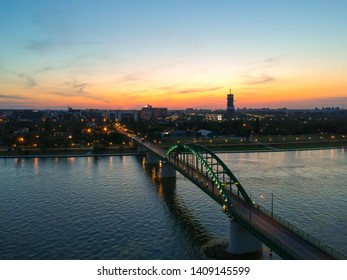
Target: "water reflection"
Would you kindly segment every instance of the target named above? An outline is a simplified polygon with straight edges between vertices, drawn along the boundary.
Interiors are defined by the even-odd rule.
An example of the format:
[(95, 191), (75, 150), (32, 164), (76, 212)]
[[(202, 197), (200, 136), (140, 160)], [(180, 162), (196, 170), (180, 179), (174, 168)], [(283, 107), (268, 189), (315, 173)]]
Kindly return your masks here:
[[(203, 259), (209, 258), (223, 259), (223, 245), (229, 240), (228, 221), (218, 205), (190, 182), (178, 173), (176, 178), (159, 180), (157, 176), (158, 165), (143, 165), (143, 157), (123, 157), (78, 158), (74, 161), (66, 158), (14, 159), (0, 160), (0, 179), (1, 177), (0, 207), (3, 214), (0, 218), (0, 228), (5, 229), (1, 232), (0, 245), (0, 258), (65, 259)], [(334, 248), (340, 248), (346, 255), (346, 241), (347, 226), (346, 210), (347, 200), (345, 179), (347, 159), (343, 150), (334, 150), (334, 160), (330, 160), (331, 150), (303, 152), (236, 154), (221, 154), (221, 158), (232, 170), (255, 201), (263, 201), (271, 210), (271, 192), (274, 192), (274, 212)], [(253, 256), (242, 256), (247, 259), (262, 258), (260, 254)], [(268, 250), (264, 248), (263, 259), (268, 257)]]
[(17, 167), (24, 167), (25, 163), (25, 159), (21, 158), (15, 158), (14, 160), (16, 168)]
[(39, 158), (34, 158), (33, 161), (34, 174), (35, 176), (38, 175), (39, 171)]
[(183, 201), (176, 195), (176, 184), (177, 182), (176, 177), (170, 178), (159, 178), (157, 175), (159, 167), (159, 164), (144, 164), (143, 158), (139, 157), (139, 160), (145, 173), (153, 182), (155, 187), (155, 191), (158, 193), (158, 197), (163, 201), (169, 210), (169, 214), (168, 219), (172, 222), (174, 227), (178, 229), (181, 233), (187, 240), (189, 244), (191, 244), (192, 248), (199, 248), (208, 241), (212, 239), (212, 237), (198, 220), (189, 210), (185, 205)]
[(147, 176), (153, 181), (158, 196), (164, 203), (169, 211), (168, 219), (175, 229), (187, 242), (188, 249), (196, 252), (196, 253), (204, 258), (223, 259), (263, 259), (263, 252), (234, 256), (225, 251), (228, 245), (228, 240), (217, 239), (200, 223), (198, 218), (194, 215), (176, 193), (176, 187), (177, 181), (176, 177), (168, 178), (162, 178), (156, 175), (159, 173), (160, 163), (156, 164), (145, 164), (145, 160), (141, 157), (137, 158)]
[(76, 162), (76, 158), (74, 157), (68, 157), (67, 160), (69, 164), (74, 164)]

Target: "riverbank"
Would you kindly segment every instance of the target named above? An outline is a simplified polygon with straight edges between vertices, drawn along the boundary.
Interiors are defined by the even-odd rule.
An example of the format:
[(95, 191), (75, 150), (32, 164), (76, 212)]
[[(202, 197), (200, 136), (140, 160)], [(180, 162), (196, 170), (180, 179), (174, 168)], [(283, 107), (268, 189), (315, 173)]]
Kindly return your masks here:
[[(342, 149), (347, 147), (347, 141), (316, 142), (317, 141), (305, 142), (279, 143), (264, 143), (256, 142), (240, 143), (236, 144), (214, 143), (204, 141), (207, 143), (196, 143), (202, 145), (203, 145), (215, 153), (239, 153), (262, 152), (276, 152), (295, 151), (314, 150), (337, 149)], [(135, 147), (128, 146), (124, 146), (120, 148), (108, 148), (103, 151), (95, 153), (91, 148), (78, 148), (56, 149), (47, 149), (45, 152), (38, 149), (32, 149), (12, 150), (0, 149), (0, 158), (34, 158), (38, 157), (43, 158), (62, 157), (60, 158), (73, 157), (90, 157), (113, 156), (129, 156), (140, 155), (144, 153), (139, 153)], [(154, 143), (165, 150), (174, 145), (174, 143), (167, 144), (169, 143)], [(184, 141), (181, 140), (176, 141), (180, 143), (190, 143), (193, 141)]]
[(139, 155), (142, 153), (137, 152), (137, 148), (127, 146), (120, 148), (110, 148), (100, 152), (93, 152), (93, 150), (89, 148), (78, 148), (56, 149), (47, 149), (46, 151), (42, 151), (38, 149), (23, 149), (19, 151), (13, 150), (9, 151), (4, 149), (0, 150), (0, 158), (38, 158), (36, 157), (45, 158), (51, 158), (58, 157), (62, 158), (71, 157), (87, 157), (108, 156)]
[(156, 144), (160, 147), (166, 150), (170, 147), (176, 144), (180, 144), (193, 143), (205, 146), (212, 151), (217, 152), (258, 152), (285, 151), (308, 150), (326, 149), (337, 148), (342, 148), (347, 147), (347, 139), (343, 138), (342, 139), (326, 140), (302, 140), (290, 141), (291, 139), (282, 142), (271, 139), (266, 141), (257, 139), (256, 140), (252, 139), (237, 138), (229, 139), (202, 139), (204, 140), (186, 139), (182, 138), (180, 139), (172, 139), (168, 141), (163, 141)]
[(347, 142), (341, 143), (342, 142), (326, 143), (307, 142), (305, 143), (280, 143), (264, 144), (244, 145), (216, 146), (211, 146), (207, 145), (206, 147), (210, 149), (215, 152), (236, 152), (234, 153), (241, 152), (272, 152), (291, 151), (314, 150), (337, 149), (339, 149), (347, 147)]

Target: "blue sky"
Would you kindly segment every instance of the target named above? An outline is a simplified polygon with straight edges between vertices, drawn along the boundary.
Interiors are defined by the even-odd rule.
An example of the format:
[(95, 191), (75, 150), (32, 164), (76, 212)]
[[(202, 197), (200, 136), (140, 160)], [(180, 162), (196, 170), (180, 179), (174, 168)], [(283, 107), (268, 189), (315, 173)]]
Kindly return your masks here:
[(0, 107), (27, 108), (53, 108), (70, 106), (88, 108), (139, 108), (148, 103), (158, 106), (164, 105), (177, 108), (194, 107), (204, 107), (225, 108), (225, 96), (231, 86), (239, 107), (297, 107), (338, 106), (347, 108), (347, 1), (242, 1), (230, 0), (200, 1), (137, 1), (100, 0), (86, 1), (0, 0)]

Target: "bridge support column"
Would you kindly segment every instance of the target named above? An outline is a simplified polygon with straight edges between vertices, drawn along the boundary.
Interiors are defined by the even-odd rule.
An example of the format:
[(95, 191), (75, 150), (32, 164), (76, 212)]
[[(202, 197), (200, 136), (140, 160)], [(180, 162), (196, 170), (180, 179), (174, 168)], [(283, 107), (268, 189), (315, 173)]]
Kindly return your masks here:
[(147, 152), (147, 149), (144, 147), (140, 145), (137, 146), (137, 151), (138, 153), (142, 153)]
[(159, 163), (159, 159), (153, 155), (151, 153), (147, 152), (146, 157), (146, 164), (152, 164)]
[(176, 170), (174, 168), (167, 164), (163, 163), (161, 164), (160, 173), (160, 177), (163, 178), (176, 177)]
[(257, 252), (262, 251), (262, 243), (254, 236), (239, 224), (236, 221), (230, 220), (230, 237), (229, 246), (226, 251), (231, 254), (243, 254)]

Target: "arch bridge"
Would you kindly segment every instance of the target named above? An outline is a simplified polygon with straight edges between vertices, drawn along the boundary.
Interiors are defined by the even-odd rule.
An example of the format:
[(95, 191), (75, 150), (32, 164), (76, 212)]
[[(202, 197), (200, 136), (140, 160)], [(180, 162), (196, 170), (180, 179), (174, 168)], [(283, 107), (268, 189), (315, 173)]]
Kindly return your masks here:
[(176, 167), (176, 169), (219, 203), (222, 205), (225, 211), (231, 211), (232, 201), (229, 195), (232, 193), (247, 203), (251, 204), (252, 202), (249, 196), (241, 184), (230, 170), (218, 156), (204, 146), (193, 144), (177, 144), (167, 150), (164, 155), (165, 161)]
[(227, 251), (233, 254), (240, 254), (258, 251), (262, 250), (262, 243), (266, 244), (272, 250), (284, 259), (347, 259), (344, 255), (293, 225), (268, 210), (253, 202), (243, 186), (224, 162), (214, 153), (205, 147), (194, 144), (178, 144), (173, 146), (166, 151), (147, 141), (134, 135), (124, 133), (143, 150), (147, 151), (148, 157), (155, 157), (163, 163), (162, 168), (170, 169), (170, 171), (161, 173), (163, 177), (167, 176), (175, 176), (175, 171), (179, 172), (223, 207), (224, 211), (230, 219), (230, 241)]

